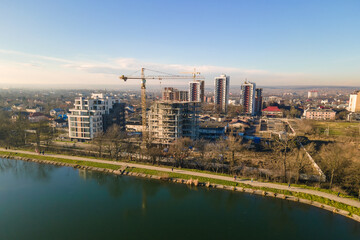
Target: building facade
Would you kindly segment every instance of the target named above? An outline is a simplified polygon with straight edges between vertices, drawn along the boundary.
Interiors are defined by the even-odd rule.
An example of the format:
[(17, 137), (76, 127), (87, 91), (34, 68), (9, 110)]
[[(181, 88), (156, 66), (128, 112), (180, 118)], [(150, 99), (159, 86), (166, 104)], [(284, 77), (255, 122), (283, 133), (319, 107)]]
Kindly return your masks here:
[(318, 98), (319, 96), (319, 95), (318, 91), (314, 90), (310, 91), (308, 91), (308, 98)]
[(184, 137), (188, 137), (194, 140), (199, 137), (199, 103), (195, 102), (166, 102), (162, 101), (153, 103), (148, 114), (149, 138), (151, 142), (158, 144), (170, 144), (178, 138)]
[(162, 96), (162, 100), (165, 101), (188, 101), (189, 97), (189, 92), (187, 91), (179, 91), (178, 89), (170, 87), (166, 87), (163, 89)]
[(80, 97), (75, 99), (74, 108), (70, 109), (70, 113), (68, 117), (69, 133), (70, 139), (76, 139), (81, 141), (93, 139), (97, 134), (103, 132), (114, 123), (118, 124), (121, 128), (125, 129), (125, 121), (124, 104), (120, 103), (119, 99), (116, 99), (111, 96), (103, 94), (92, 94), (91, 97)]
[(257, 115), (261, 115), (261, 112), (263, 103), (262, 92), (262, 88), (258, 88), (256, 89), (255, 98), (255, 114)]
[(350, 94), (348, 110), (351, 112), (356, 113), (360, 113), (360, 91), (357, 91), (352, 94)]
[(336, 112), (330, 109), (307, 109), (304, 111), (304, 115), (305, 119), (318, 120), (335, 120), (335, 118)]
[[(245, 114), (254, 115), (256, 114), (256, 107), (255, 103), (256, 91), (256, 84), (254, 83), (249, 82), (245, 81), (245, 83), (241, 85), (240, 102), (244, 109), (244, 112)], [(258, 93), (262, 94), (262, 90)], [(262, 97), (261, 100), (262, 102)]]
[(217, 77), (216, 76), (214, 86), (215, 84), (214, 95), (214, 100), (215, 110), (219, 110), (222, 112), (226, 113), (229, 99), (229, 92), (230, 80), (230, 76), (222, 75), (219, 77)]
[(204, 100), (204, 81), (202, 80), (196, 80), (194, 81), (189, 83), (189, 101), (199, 102), (203, 102)]

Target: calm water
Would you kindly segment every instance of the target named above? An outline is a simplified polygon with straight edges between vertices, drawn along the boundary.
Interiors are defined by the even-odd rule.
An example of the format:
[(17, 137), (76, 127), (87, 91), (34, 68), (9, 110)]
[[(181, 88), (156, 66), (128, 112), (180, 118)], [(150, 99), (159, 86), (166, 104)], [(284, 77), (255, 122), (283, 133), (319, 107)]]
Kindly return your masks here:
[(360, 224), (341, 216), (313, 207), (283, 200), (221, 190), (211, 190), (204, 188), (193, 188), (183, 185), (123, 176), (115, 176), (91, 172), (84, 172), (67, 167), (61, 167), (4, 159), (0, 159), (0, 240), (15, 239), (169, 239), (317, 239), (360, 239)]

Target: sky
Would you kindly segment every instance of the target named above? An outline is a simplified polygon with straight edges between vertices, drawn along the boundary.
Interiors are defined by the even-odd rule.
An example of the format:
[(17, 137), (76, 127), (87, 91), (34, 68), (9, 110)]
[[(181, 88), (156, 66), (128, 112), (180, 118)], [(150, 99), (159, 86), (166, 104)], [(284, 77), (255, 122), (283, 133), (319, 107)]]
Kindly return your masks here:
[[(70, 86), (115, 85), (122, 89), (139, 82), (129, 81), (125, 83), (118, 79), (119, 74), (132, 75), (142, 67), (172, 74), (191, 71), (195, 68), (206, 78), (206, 85), (213, 86), (213, 77), (223, 74), (229, 75), (233, 86), (240, 85), (246, 79), (262, 86), (302, 85), (345, 86), (360, 86), (360, 0), (342, 0), (270, 0), (183, 0), (179, 1), (151, 0), (131, 0), (127, 1), (115, 0), (78, 0), (38, 1), (0, 0), (0, 86), (12, 87), (21, 86), (48, 86), (57, 85)], [(164, 80), (167, 85), (186, 85), (189, 80)], [(156, 87), (157, 82), (148, 81)]]

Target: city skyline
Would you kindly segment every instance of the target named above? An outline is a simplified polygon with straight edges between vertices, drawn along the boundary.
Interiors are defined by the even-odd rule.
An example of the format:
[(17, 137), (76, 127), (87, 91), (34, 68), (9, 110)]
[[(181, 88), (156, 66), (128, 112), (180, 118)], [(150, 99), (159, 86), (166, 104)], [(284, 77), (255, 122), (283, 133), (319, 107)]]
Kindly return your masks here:
[[(194, 67), (206, 77), (205, 85), (212, 85), (213, 77), (223, 74), (231, 76), (233, 85), (239, 85), (247, 79), (263, 86), (297, 85), (302, 86), (314, 85), (327, 86), (360, 86), (359, 76), (360, 48), (357, 43), (360, 18), (357, 13), (360, 5), (357, 1), (348, 1), (346, 5), (335, 1), (319, 2), (289, 1), (275, 1), (271, 3), (264, 1), (198, 1), (194, 2), (186, 1), (179, 3), (160, 1), (131, 1), (87, 2), (83, 1), (47, 2), (5, 1), (0, 11), (0, 87), (16, 87), (27, 84), (49, 86), (61, 84), (70, 87), (76, 85), (118, 85), (122, 87), (138, 84), (129, 82), (125, 84), (116, 77), (122, 74), (130, 74), (144, 67), (174, 74), (186, 71), (191, 71)], [(188, 84), (187, 79), (176, 83), (184, 86)]]

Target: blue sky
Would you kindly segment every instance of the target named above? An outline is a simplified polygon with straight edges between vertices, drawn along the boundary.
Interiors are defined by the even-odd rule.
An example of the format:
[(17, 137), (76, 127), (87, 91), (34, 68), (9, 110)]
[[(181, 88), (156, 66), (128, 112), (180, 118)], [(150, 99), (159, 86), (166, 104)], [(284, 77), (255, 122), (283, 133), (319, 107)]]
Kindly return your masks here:
[(117, 75), (130, 73), (144, 66), (153, 69), (173, 73), (190, 70), (196, 66), (207, 78), (207, 83), (212, 84), (214, 76), (224, 73), (231, 75), (231, 84), (238, 85), (246, 78), (263, 86), (276, 85), (343, 85), (360, 86), (360, 1), (307, 1), (303, 0), (225, 1), (206, 0), (158, 1), (80, 1), (34, 1), (0, 0), (0, 84), (14, 85), (27, 83), (42, 84), (50, 84), (62, 82), (66, 84), (114, 84), (118, 82)]

